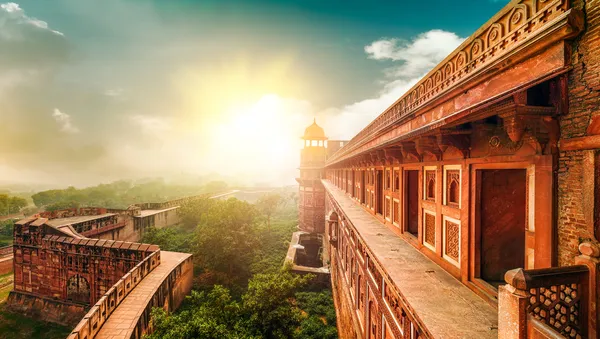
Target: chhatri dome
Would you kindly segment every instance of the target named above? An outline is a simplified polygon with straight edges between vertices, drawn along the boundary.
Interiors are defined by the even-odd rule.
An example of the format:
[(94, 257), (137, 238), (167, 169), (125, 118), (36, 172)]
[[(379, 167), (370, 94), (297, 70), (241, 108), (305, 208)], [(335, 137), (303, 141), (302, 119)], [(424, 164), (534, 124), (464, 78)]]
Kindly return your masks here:
[(316, 118), (315, 118), (312, 125), (311, 125), (305, 129), (304, 138), (305, 139), (323, 139), (323, 140), (327, 139), (324, 132), (323, 128), (320, 127), (316, 122)]

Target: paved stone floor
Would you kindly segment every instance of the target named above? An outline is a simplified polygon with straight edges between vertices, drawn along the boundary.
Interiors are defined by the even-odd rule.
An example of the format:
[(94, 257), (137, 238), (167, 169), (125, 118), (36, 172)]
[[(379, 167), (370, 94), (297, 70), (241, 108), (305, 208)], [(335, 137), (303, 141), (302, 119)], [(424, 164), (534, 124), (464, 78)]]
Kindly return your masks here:
[(338, 203), (350, 221), (358, 231), (379, 262), (384, 266), (390, 277), (427, 328), (435, 338), (498, 338), (497, 324), (498, 320), (497, 310), (411, 245), (395, 234), (373, 216), (366, 211), (342, 191), (326, 180), (322, 180), (326, 189)]
[(155, 292), (176, 266), (192, 255), (184, 253), (161, 251), (161, 263), (133, 289), (111, 315), (101, 329), (95, 338), (98, 339), (129, 339), (135, 327), (139, 317), (151, 299)]

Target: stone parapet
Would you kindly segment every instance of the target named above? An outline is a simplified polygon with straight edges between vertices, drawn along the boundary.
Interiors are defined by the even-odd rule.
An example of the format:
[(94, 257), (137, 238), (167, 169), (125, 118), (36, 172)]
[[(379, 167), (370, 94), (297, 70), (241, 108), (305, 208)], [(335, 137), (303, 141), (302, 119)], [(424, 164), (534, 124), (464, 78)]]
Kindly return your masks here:
[(111, 315), (132, 290), (151, 272), (160, 264), (160, 251), (156, 251), (139, 263), (124, 276), (99, 299), (96, 303), (76, 326), (68, 338), (71, 339), (89, 339), (94, 338), (104, 324)]
[(497, 310), (404, 240), (400, 238), (378, 220), (327, 180), (322, 180), (327, 193), (327, 210), (336, 212), (339, 218), (337, 230), (329, 230), (329, 234), (337, 234), (336, 248), (330, 247), (332, 279), (337, 304), (343, 306), (338, 312), (347, 312), (340, 317), (347, 322), (352, 318), (360, 337), (368, 337), (373, 332), (385, 331), (390, 337), (403, 338), (498, 338)]

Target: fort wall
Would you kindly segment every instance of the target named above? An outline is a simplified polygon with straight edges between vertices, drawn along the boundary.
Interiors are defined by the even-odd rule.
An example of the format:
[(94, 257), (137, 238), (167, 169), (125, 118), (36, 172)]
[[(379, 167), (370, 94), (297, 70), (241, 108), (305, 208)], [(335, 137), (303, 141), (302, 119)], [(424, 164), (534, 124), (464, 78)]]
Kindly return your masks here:
[(599, 195), (594, 187), (600, 187), (598, 176), (600, 163), (598, 156), (600, 125), (600, 0), (572, 0), (572, 7), (584, 12), (586, 20), (585, 31), (571, 43), (570, 57), (572, 68), (568, 75), (568, 106), (560, 113), (560, 126), (561, 134), (558, 176), (558, 265), (573, 265), (575, 257), (579, 255), (578, 246), (582, 240), (598, 239), (598, 216)]

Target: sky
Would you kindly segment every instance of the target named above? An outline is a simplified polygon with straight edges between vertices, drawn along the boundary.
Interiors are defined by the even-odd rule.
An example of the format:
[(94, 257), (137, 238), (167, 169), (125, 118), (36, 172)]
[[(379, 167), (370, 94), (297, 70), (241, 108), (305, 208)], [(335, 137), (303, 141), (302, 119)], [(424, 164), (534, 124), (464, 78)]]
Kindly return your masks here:
[(151, 177), (178, 178), (217, 173), (239, 179), (243, 183), (293, 184), (296, 177), (303, 131), (315, 117), (330, 139), (350, 139), (391, 104), (509, 1), (491, 0), (376, 1), (372, 0), (189, 0), (152, 1), (138, 0), (27, 0), (0, 2), (0, 184), (26, 183), (79, 187), (118, 180)]

